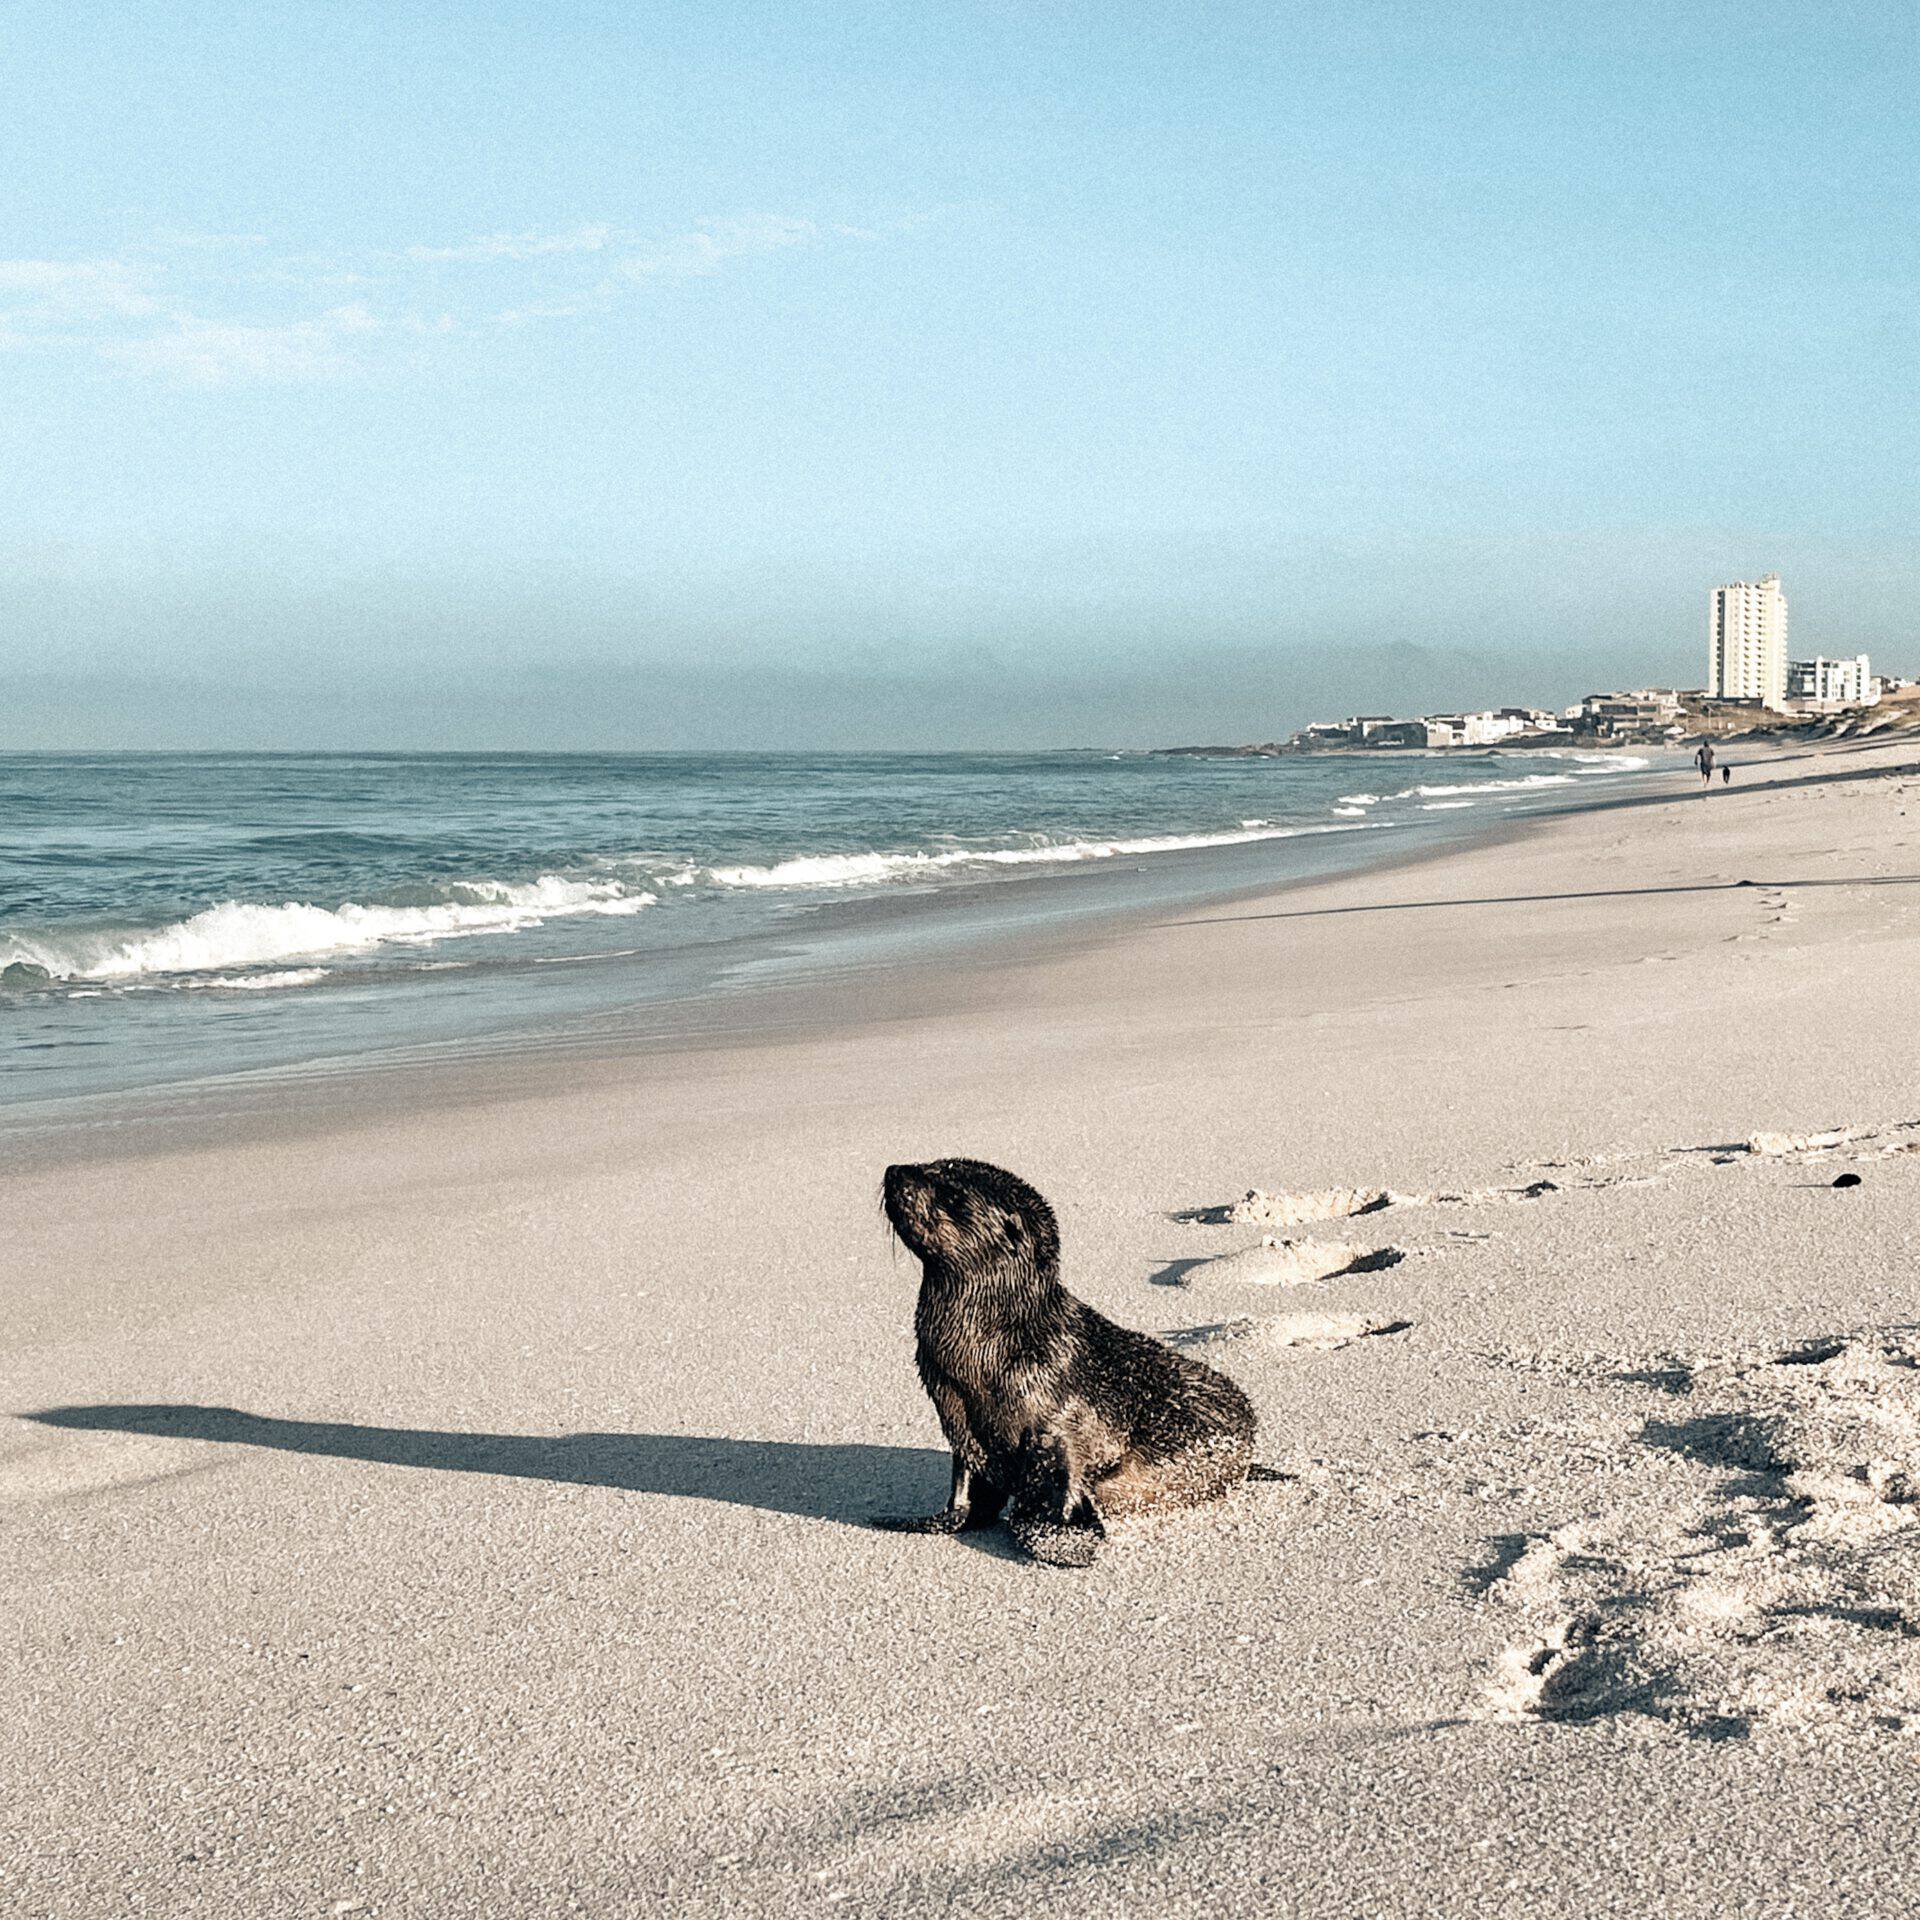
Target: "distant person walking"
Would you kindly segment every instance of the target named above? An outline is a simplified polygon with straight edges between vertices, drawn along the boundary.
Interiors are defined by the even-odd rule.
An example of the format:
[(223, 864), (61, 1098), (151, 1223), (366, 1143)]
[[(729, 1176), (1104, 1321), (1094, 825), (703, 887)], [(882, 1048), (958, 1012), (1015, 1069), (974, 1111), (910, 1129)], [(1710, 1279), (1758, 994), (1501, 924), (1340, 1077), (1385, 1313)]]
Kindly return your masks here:
[(1695, 754), (1694, 761), (1702, 776), (1703, 784), (1703, 791), (1710, 786), (1715, 764), (1715, 754), (1710, 742), (1702, 741)]

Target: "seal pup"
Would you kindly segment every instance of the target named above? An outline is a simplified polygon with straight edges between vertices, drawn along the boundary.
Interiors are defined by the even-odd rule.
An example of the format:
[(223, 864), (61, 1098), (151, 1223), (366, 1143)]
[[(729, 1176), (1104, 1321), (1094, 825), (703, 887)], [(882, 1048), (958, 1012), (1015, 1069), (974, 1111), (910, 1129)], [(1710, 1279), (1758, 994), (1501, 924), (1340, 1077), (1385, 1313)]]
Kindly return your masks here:
[(1015, 1542), (1038, 1560), (1065, 1567), (1090, 1565), (1108, 1518), (1192, 1505), (1219, 1497), (1247, 1478), (1283, 1477), (1253, 1465), (1255, 1416), (1243, 1392), (1227, 1377), (1099, 1314), (1060, 1285), (1057, 1221), (1043, 1196), (1013, 1174), (982, 1161), (956, 1158), (886, 1169), (883, 1206), (895, 1234), (923, 1265), (915, 1319), (918, 1368), (952, 1451), (952, 1486), (946, 1509), (924, 1518), (876, 1518), (875, 1525), (911, 1532), (954, 1533), (991, 1525), (1004, 1512)]

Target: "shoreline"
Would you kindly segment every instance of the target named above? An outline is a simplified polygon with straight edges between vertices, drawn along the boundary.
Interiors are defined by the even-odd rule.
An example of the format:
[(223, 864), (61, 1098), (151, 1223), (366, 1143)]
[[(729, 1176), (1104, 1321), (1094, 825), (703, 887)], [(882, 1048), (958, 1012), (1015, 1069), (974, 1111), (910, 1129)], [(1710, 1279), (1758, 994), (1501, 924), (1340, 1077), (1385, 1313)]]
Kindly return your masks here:
[[(987, 978), (1112, 943), (1174, 914), (1285, 895), (1365, 874), (1389, 874), (1524, 835), (1552, 817), (1620, 803), (1618, 790), (1557, 805), (1545, 794), (1500, 815), (1433, 822), (1413, 845), (1402, 832), (1330, 827), (1234, 846), (1187, 849), (938, 888), (863, 892), (797, 903), (782, 924), (671, 956), (700, 958), (711, 971), (689, 991), (596, 1005), (575, 1018), (559, 1015), (400, 1046), (390, 1044), (231, 1071), (0, 1103), (0, 1138), (15, 1165), (220, 1140), (229, 1129), (266, 1119), (288, 1134), (322, 1127), (377, 1107), (401, 1075), (411, 1098), (449, 1106), (515, 1095), (544, 1075), (562, 1084), (579, 1072), (808, 1035), (852, 1034), (869, 1018), (898, 1019), (978, 993)], [(1289, 874), (1261, 870), (1277, 845), (1309, 859)], [(1323, 866), (1311, 856), (1368, 850), (1371, 859)], [(1619, 775), (1641, 791), (1665, 769)], [(605, 972), (617, 963), (588, 955), (579, 964)]]
[[(0, 1005), (8, 1028), (6, 1102), (122, 1092), (319, 1062), (567, 1030), (671, 1025), (677, 1010), (777, 976), (911, 957), (928, 947), (977, 944), (1011, 918), (1040, 923), (1367, 863), (1360, 839), (1435, 837), (1460, 800), (1423, 808), (1414, 792), (1348, 806), (1328, 769), (1306, 782), (1271, 771), (1115, 773), (1109, 754), (1046, 757), (896, 756), (884, 766), (817, 758), (716, 777), (712, 756), (586, 757), (551, 791), (518, 760), (504, 780), (521, 814), (460, 757), (431, 779), (382, 760), (322, 780), (313, 805), (380, 831), (307, 830), (292, 799), (313, 765), (255, 775), (266, 854), (235, 833), (204, 781), (186, 784), (180, 829), (163, 837), (147, 892), (112, 893), (112, 865), (35, 889), (35, 873), (64, 856), (29, 837), (18, 851), (17, 905), (0, 930)], [(138, 832), (124, 813), (155, 776), (116, 764), (107, 833)], [(719, 777), (708, 826), (691, 831), (676, 813)], [(899, 777), (901, 819), (888, 818), (873, 782)], [(970, 820), (971, 840), (934, 831), (935, 820)], [(199, 861), (199, 883), (186, 889), (176, 868)], [(201, 831), (214, 850), (191, 853)]]
[[(402, 1083), (411, 1106), (447, 1109), (540, 1097), (577, 1081), (643, 1071), (652, 1063), (809, 1039), (848, 1038), (870, 1023), (910, 1020), (951, 1006), (981, 1006), (996, 978), (1033, 973), (1077, 954), (1101, 950), (1194, 911), (1237, 908), (1375, 876), (1383, 878), (1533, 838), (1569, 817), (1697, 799), (1690, 773), (1663, 768), (1630, 775), (1633, 791), (1541, 796), (1500, 817), (1454, 822), (1416, 846), (1386, 834), (1366, 841), (1375, 857), (1335, 871), (1204, 876), (1207, 869), (1253, 865), (1265, 848), (1204, 849), (1151, 856), (1153, 886), (1142, 899), (1128, 876), (1146, 870), (1140, 860), (913, 893), (872, 893), (808, 903), (777, 931), (741, 942), (748, 968), (820, 946), (830, 957), (760, 978), (599, 1010), (586, 1017), (190, 1079), (0, 1104), (0, 1139), (16, 1169), (216, 1145), (238, 1130), (263, 1126), (285, 1140), (323, 1132), (378, 1112)], [(1852, 743), (1779, 753), (1753, 765), (1780, 767), (1872, 750)], [(905, 948), (862, 947), (861, 941), (885, 930), (904, 935)], [(1073, 896), (1083, 887), (1113, 896), (1093, 906)], [(1327, 835), (1353, 845), (1363, 835)]]

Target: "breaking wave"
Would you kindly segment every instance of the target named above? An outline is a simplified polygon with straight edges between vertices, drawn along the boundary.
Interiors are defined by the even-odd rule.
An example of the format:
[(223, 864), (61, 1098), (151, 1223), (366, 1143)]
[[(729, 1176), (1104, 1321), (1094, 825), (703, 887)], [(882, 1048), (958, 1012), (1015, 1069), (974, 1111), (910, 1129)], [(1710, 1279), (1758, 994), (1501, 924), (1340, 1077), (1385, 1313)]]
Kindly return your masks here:
[(1593, 770), (1589, 773), (1530, 773), (1516, 778), (1489, 778), (1453, 783), (1426, 783), (1399, 789), (1387, 794), (1365, 791), (1339, 795), (1334, 810), (1341, 813), (1374, 807), (1390, 800), (1427, 800), (1451, 796), (1524, 791), (1581, 783), (1603, 772), (1626, 773), (1645, 770), (1653, 763), (1647, 757), (1617, 753), (1565, 753), (1539, 749), (1534, 757), (1573, 763)]
[[(484, 880), (447, 886), (441, 901), (415, 905), (345, 903), (335, 909), (302, 902), (267, 905), (228, 900), (162, 928), (13, 933), (0, 946), (0, 970), (62, 981), (124, 981), (151, 975), (225, 974), (231, 970), (335, 954), (358, 954), (385, 945), (419, 945), (459, 936), (516, 931), (558, 916), (630, 914), (655, 903), (654, 894), (630, 892), (618, 881), (585, 881), (547, 874), (523, 885)], [(311, 984), (309, 978), (253, 974), (216, 983), (249, 988)]]
[(703, 880), (721, 888), (811, 888), (856, 886), (937, 873), (960, 868), (1074, 864), (1120, 857), (1245, 844), (1254, 842), (1360, 830), (1352, 827), (1311, 826), (1279, 827), (1261, 825), (1223, 832), (1074, 841), (991, 849), (948, 848), (932, 852), (871, 852), (800, 856), (769, 865), (720, 866), (690, 871), (681, 883)]
[[(796, 807), (747, 815), (702, 847), (682, 814), (661, 815), (654, 849), (579, 853), (503, 853), (499, 865), (537, 878), (415, 882), (407, 878), (404, 838), (313, 831), (272, 841), (273, 867), (248, 880), (261, 844), (257, 831), (238, 841), (224, 880), (184, 899), (113, 911), (110, 873), (79, 911), (0, 931), (0, 989), (121, 992), (189, 988), (248, 994), (309, 987), (376, 952), (416, 950), (473, 936), (509, 935), (571, 917), (632, 915), (660, 903), (733, 897), (735, 916), (746, 910), (746, 897), (883, 887), (1063, 870), (1100, 862), (1382, 829), (1430, 812), (1470, 807), (1480, 796), (1547, 790), (1649, 767), (1645, 756), (1577, 752), (1558, 756), (1557, 770), (1520, 772), (1505, 760), (1494, 777), (1460, 778), (1429, 761), (1418, 769), (1438, 777), (1408, 787), (1326, 795), (1332, 779), (1296, 802), (1285, 780), (1274, 789), (1279, 806), (1256, 788), (1216, 824), (1176, 830), (1101, 833), (1090, 821), (1016, 828), (1025, 800), (963, 791), (949, 833), (901, 834), (911, 845), (885, 843), (898, 826), (875, 824), (880, 845), (859, 846), (863, 822), (857, 813), (832, 828), (839, 848), (806, 848), (821, 824)], [(420, 866), (430, 873), (444, 854), (430, 834), (419, 832)], [(649, 925), (670, 945), (677, 934), (662, 920)], [(606, 942), (588, 935), (571, 943), (597, 951)], [(1042, 788), (1040, 811), (1058, 809), (1059, 801)], [(409, 956), (408, 972), (437, 964)]]
[(10, 987), (95, 983), (123, 989), (147, 981), (242, 992), (313, 986), (327, 971), (307, 963), (334, 956), (360, 956), (381, 948), (421, 947), (454, 938), (515, 933), (562, 917), (630, 915), (659, 903), (659, 889), (800, 890), (869, 886), (954, 872), (1050, 866), (1359, 830), (1349, 825), (1278, 826), (1259, 821), (1235, 830), (926, 851), (870, 851), (796, 855), (764, 865), (669, 865), (657, 857), (635, 856), (604, 863), (627, 871), (631, 878), (575, 878), (551, 873), (521, 884), (482, 879), (440, 886), (438, 900), (322, 905), (300, 901), (266, 904), (230, 899), (158, 928), (25, 929), (0, 937), (0, 984)]

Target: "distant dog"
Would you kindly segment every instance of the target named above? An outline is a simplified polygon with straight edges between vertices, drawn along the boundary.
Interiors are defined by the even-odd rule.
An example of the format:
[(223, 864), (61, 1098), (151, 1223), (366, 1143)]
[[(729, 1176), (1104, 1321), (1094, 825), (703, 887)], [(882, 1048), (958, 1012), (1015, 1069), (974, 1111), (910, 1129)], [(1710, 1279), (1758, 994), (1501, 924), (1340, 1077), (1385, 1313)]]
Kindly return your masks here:
[(981, 1161), (950, 1159), (887, 1168), (883, 1184), (885, 1212), (897, 1236), (923, 1265), (916, 1319), (918, 1368), (954, 1454), (948, 1507), (926, 1518), (878, 1519), (876, 1525), (904, 1531), (951, 1533), (990, 1525), (1004, 1512), (1014, 1541), (1037, 1559), (1061, 1566), (1087, 1566), (1104, 1534), (1102, 1520), (1218, 1499), (1245, 1479), (1281, 1477), (1252, 1464), (1256, 1420), (1245, 1394), (1225, 1376), (1099, 1314), (1060, 1285), (1058, 1229), (1047, 1201), (1015, 1175)]

